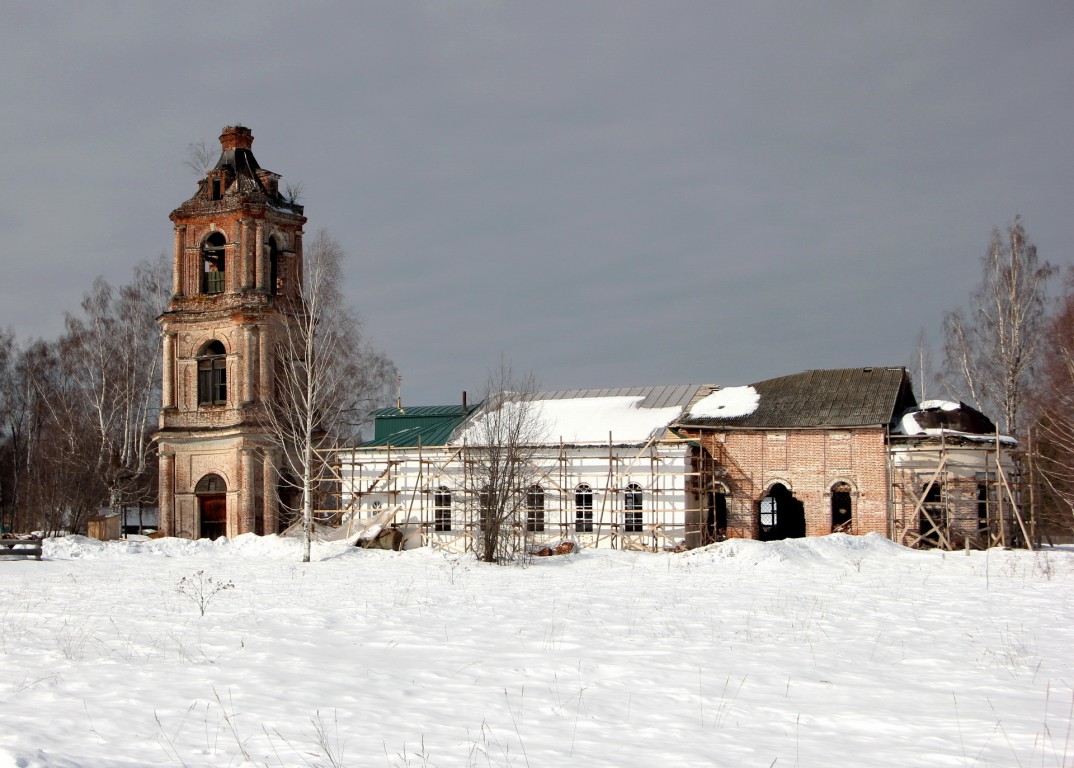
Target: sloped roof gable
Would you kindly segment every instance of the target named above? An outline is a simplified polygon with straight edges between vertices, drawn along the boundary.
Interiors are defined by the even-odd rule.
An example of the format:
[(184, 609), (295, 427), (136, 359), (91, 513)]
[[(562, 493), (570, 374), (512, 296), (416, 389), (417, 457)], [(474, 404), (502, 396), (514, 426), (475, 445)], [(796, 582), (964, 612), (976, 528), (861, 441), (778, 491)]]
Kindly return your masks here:
[(752, 413), (734, 418), (698, 418), (687, 415), (679, 422), (685, 426), (720, 426), (734, 428), (765, 428), (854, 427), (888, 425), (907, 408), (917, 404), (904, 368), (898, 367), (872, 367), (807, 371), (757, 382), (752, 385), (759, 395), (758, 405)]

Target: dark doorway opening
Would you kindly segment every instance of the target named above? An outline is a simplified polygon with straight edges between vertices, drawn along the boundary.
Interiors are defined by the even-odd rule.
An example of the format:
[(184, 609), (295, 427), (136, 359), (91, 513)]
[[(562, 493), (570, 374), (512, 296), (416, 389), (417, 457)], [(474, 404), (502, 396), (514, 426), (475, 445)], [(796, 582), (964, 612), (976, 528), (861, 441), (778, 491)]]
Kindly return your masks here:
[(710, 492), (707, 499), (705, 523), (703, 528), (702, 545), (725, 540), (727, 536), (727, 494), (725, 489)]
[(208, 495), (199, 496), (200, 515), (201, 523), (199, 535), (200, 538), (216, 539), (226, 535), (227, 529), (226, 494)]
[(945, 502), (943, 484), (935, 481), (928, 489), (923, 501), (922, 512), (919, 516), (919, 543), (925, 546), (938, 547), (942, 544), (941, 533), (947, 534), (947, 511)]
[(199, 538), (215, 539), (227, 535), (227, 523), (226, 484), (220, 476), (215, 474), (210, 474), (203, 477), (198, 483), (195, 489), (198, 501), (200, 523)]
[(852, 488), (847, 482), (835, 483), (831, 490), (831, 504), (832, 532), (850, 533), (852, 526)]
[(273, 533), (282, 533), (299, 519), (302, 499), (302, 492), (295, 478), (287, 469), (282, 469), (277, 484), (277, 494), (278, 506), (277, 511), (277, 530)]
[(760, 500), (759, 538), (763, 541), (769, 541), (804, 537), (806, 532), (804, 512), (804, 506), (785, 485), (776, 482), (769, 490), (767, 495)]

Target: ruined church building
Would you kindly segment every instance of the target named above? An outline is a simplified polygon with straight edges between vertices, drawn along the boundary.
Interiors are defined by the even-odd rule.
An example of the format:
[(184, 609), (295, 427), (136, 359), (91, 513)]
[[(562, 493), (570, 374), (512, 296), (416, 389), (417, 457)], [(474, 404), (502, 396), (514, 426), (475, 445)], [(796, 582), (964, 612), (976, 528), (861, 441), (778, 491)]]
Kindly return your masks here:
[[(536, 545), (567, 538), (586, 546), (657, 550), (689, 548), (731, 537), (774, 539), (843, 533), (877, 533), (910, 546), (984, 546), (1015, 542), (1025, 531), (1019, 514), (1012, 440), (999, 436), (988, 418), (961, 403), (917, 403), (905, 370), (896, 366), (802, 372), (737, 388), (692, 385), (550, 392), (528, 396), (550, 428), (532, 451), (537, 465), (526, 491), (525, 531)], [(251, 130), (231, 125), (220, 135), (221, 155), (191, 198), (170, 213), (175, 229), (173, 295), (159, 321), (163, 332), (163, 405), (157, 439), (160, 455), (159, 498), (162, 534), (192, 538), (278, 533), (291, 522), (281, 484), (281, 455), (264, 424), (265, 406), (273, 398), (274, 344), (289, 323), (301, 291), (303, 208), (279, 193), (279, 176), (260, 167), (253, 154)], [(333, 458), (343, 510), (325, 511), (321, 520), (357, 531), (370, 526), (394, 530), (397, 545), (470, 550), (480, 530), (480, 497), (467, 481), (467, 426), (480, 417), (483, 404), (390, 408), (375, 413), (374, 438), (361, 446), (341, 448)], [(749, 409), (722, 411), (712, 403), (732, 401), (733, 389), (749, 393)]]

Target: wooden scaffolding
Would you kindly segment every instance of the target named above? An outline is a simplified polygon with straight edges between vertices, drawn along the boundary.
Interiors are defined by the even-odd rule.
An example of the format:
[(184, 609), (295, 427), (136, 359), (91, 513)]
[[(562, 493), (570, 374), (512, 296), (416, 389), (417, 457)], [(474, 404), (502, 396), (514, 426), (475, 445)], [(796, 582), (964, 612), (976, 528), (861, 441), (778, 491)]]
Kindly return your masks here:
[[(549, 445), (536, 450), (528, 480), (540, 489), (540, 505), (527, 499), (526, 519), (517, 521), (534, 547), (542, 547), (564, 540), (578, 540), (586, 546), (656, 551), (684, 548), (691, 526), (702, 518), (703, 495), (697, 492), (699, 471), (688, 441), (668, 434), (639, 445), (608, 444), (600, 446)], [(468, 474), (472, 469), (471, 449), (464, 445), (422, 447), (409, 448), (371, 447), (336, 452), (335, 463), (343, 508), (353, 517), (366, 518), (381, 514), (385, 507), (393, 508), (392, 523), (412, 545), (428, 545), (455, 551), (472, 551), (480, 533), (480, 496)], [(449, 494), (450, 510), (437, 506)]]
[(981, 549), (998, 546), (1034, 546), (1022, 510), (1021, 456), (1014, 445), (997, 434), (993, 440), (976, 436), (951, 436), (942, 432), (937, 436), (890, 436), (889, 461), (891, 538), (897, 542), (916, 548)]

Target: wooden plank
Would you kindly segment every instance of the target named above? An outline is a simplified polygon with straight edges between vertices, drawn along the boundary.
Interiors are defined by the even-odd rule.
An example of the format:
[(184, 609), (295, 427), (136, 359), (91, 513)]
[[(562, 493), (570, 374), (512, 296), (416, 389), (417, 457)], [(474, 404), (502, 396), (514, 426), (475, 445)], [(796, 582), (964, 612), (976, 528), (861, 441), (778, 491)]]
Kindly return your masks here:
[(27, 539), (11, 539), (9, 540), (0, 540), (0, 559), (9, 560), (21, 560), (34, 559), (40, 561), (42, 557), (43, 546), (41, 540)]
[[(1035, 548), (1027, 530), (1023, 517), (1001, 464), (997, 458), (997, 472), (1003, 489), (1010, 502), (1020, 529), (1022, 533), (1026, 548), (1032, 552)], [(1001, 524), (1002, 522), (1002, 507), (1001, 509)], [(1004, 494), (1000, 494), (1001, 500)]]
[[(911, 486), (909, 490), (909, 495), (915, 502), (915, 507), (904, 527), (899, 539), (899, 544), (904, 539), (912, 527), (919, 522), (919, 518), (924, 508), (928, 494), (943, 472), (947, 462), (946, 451), (942, 449), (941, 460), (919, 497)], [(932, 531), (923, 534), (919, 534), (909, 546), (914, 546)], [(940, 533), (931, 516), (925, 513), (926, 518), (936, 532)], [(946, 548), (950, 549), (949, 543)]]

